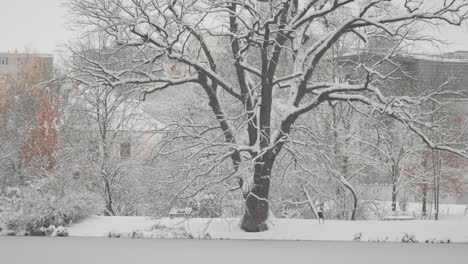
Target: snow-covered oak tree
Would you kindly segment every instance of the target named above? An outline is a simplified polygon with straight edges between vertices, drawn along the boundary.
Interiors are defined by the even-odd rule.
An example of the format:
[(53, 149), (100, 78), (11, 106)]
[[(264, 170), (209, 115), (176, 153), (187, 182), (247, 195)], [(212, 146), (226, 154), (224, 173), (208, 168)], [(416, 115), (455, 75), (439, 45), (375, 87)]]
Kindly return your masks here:
[[(422, 138), (430, 147), (449, 151), (466, 156), (468, 150), (452, 148), (434, 140), (426, 132), (429, 126), (420, 119), (415, 119), (414, 109), (431, 99), (434, 93), (416, 97), (389, 95), (382, 93), (378, 86), (379, 80), (386, 78), (388, 74), (379, 72), (382, 61), (386, 61), (389, 57), (384, 56), (380, 63), (361, 64), (355, 69), (365, 73), (365, 77), (350, 84), (334, 81), (321, 81), (320, 77), (325, 57), (334, 43), (349, 35), (355, 35), (364, 42), (373, 37), (386, 36), (404, 39), (408, 28), (427, 22), (459, 25), (467, 18), (468, 2), (461, 0), (427, 1), (415, 0), (275, 0), (265, 1), (242, 0), (70, 0), (69, 5), (74, 21), (85, 34), (106, 34), (115, 38), (116, 45), (137, 50), (130, 66), (125, 69), (114, 70), (104, 64), (94, 63), (93, 74), (101, 83), (112, 87), (122, 84), (137, 84), (145, 95), (171, 87), (182, 89), (182, 84), (191, 84), (204, 91), (211, 110), (218, 123), (216, 130), (223, 139), (211, 137), (212, 143), (223, 149), (216, 155), (219, 162), (230, 159), (232, 163), (231, 171), (226, 178), (237, 178), (246, 206), (241, 225), (242, 229), (249, 232), (257, 232), (269, 229), (266, 223), (269, 213), (269, 196), (272, 171), (276, 159), (287, 143), (291, 141), (290, 133), (297, 120), (324, 103), (344, 102), (366, 105), (403, 123)], [(230, 59), (235, 71), (227, 74), (220, 65), (227, 62), (214, 55), (220, 51), (231, 55)], [(345, 7), (347, 11), (336, 27), (324, 27), (330, 17), (342, 12)], [(161, 67), (148, 67), (163, 62), (171, 62), (182, 70), (173, 73)], [(251, 175), (246, 176), (236, 172), (244, 164), (251, 166)], [(236, 106), (235, 116), (226, 110), (228, 103), (230, 107)], [(385, 10), (396, 9), (395, 15), (389, 15)]]

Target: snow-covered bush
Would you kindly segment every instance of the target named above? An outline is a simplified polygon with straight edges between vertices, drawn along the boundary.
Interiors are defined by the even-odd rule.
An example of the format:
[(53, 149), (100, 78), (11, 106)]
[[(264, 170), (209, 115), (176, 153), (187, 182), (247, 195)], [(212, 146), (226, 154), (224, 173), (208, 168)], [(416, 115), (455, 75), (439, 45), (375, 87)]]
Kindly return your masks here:
[(449, 238), (440, 239), (434, 238), (430, 238), (432, 239), (427, 239), (426, 238), (425, 243), (440, 243), (444, 244), (447, 243), (451, 243), (451, 239)]
[(408, 243), (417, 243), (418, 241), (415, 236), (416, 235), (412, 234), (405, 233), (402, 237), (401, 242)]
[[(107, 235), (108, 238), (177, 238), (191, 239), (195, 238), (182, 227), (175, 228), (177, 227), (172, 227), (156, 224), (149, 230), (137, 230), (127, 233), (113, 232), (109, 232)], [(211, 237), (206, 234), (203, 238), (208, 239)]]
[(368, 203), (364, 202), (359, 204), (356, 211), (356, 220), (366, 220), (374, 218), (374, 206)]
[(21, 198), (21, 194), (20, 193), (19, 188), (13, 188), (7, 187), (5, 191), (3, 192), (0, 191), (0, 227), (5, 228), (4, 224), (6, 224), (4, 222), (8, 216), (16, 211), (17, 206), (20, 202)]
[(388, 213), (385, 207), (381, 204), (377, 202), (369, 201), (365, 201), (360, 205), (359, 209), (362, 213), (361, 214), (362, 219), (369, 220), (376, 220), (381, 219), (387, 215)]
[(55, 229), (52, 233), (51, 236), (58, 237), (68, 237), (69, 235), (68, 231), (65, 227), (61, 226), (60, 226), (56, 228)]
[(360, 232), (356, 233), (355, 232), (353, 240), (356, 241), (361, 241), (362, 239), (362, 233)]
[(24, 230), (30, 235), (46, 235), (45, 229), (57, 222), (57, 216), (51, 206), (47, 195), (43, 195), (38, 189), (32, 188), (30, 186), (23, 189), (24, 196), (12, 206), (9, 210), (13, 210), (6, 220), (8, 229), (17, 231)]
[(384, 237), (378, 236), (371, 238), (368, 239), (368, 242), (389, 242), (390, 240), (391, 239), (387, 236), (382, 236)]
[(99, 196), (91, 193), (84, 193), (80, 192), (72, 191), (57, 200), (54, 208), (61, 213), (68, 222), (77, 222), (101, 211), (103, 207), (102, 200)]
[(121, 233), (111, 232), (109, 232), (108, 235), (109, 238), (119, 238), (123, 235)]
[(26, 235), (39, 236), (52, 235), (55, 226), (64, 226), (82, 219), (102, 211), (102, 203), (99, 197), (83, 190), (58, 190), (53, 179), (48, 179), (35, 182), (35, 183), (22, 188), (22, 197), (12, 205), (6, 223), (8, 229), (18, 231), (26, 231)]
[(194, 237), (182, 227), (174, 227), (168, 226), (161, 224), (156, 224), (154, 225), (153, 225), (148, 235), (149, 237), (154, 238), (187, 238), (191, 239)]
[(16, 232), (13, 230), (8, 230), (4, 233), (8, 236), (16, 236)]
[(47, 236), (51, 236), (54, 231), (55, 231), (56, 227), (52, 225), (46, 228), (45, 229), (45, 235)]

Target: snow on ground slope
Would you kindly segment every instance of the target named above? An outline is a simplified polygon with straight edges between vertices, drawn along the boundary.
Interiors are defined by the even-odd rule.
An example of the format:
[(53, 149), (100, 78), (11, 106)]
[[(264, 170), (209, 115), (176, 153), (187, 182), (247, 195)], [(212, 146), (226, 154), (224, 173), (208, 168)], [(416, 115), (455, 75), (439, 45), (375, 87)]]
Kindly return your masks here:
[(161, 230), (172, 232), (176, 230), (182, 230), (191, 237), (198, 238), (229, 239), (261, 239), (284, 240), (312, 240), (335, 241), (352, 241), (358, 233), (361, 233), (361, 241), (383, 241), (400, 242), (405, 234), (412, 234), (419, 242), (450, 240), (450, 242), (468, 242), (468, 216), (460, 216), (452, 220), (437, 221), (429, 220), (395, 221), (329, 221), (319, 224), (316, 220), (296, 219), (274, 219), (270, 224), (270, 230), (259, 233), (245, 233), (239, 227), (239, 218), (228, 218), (224, 219), (218, 218), (213, 219), (199, 218), (186, 219), (178, 218), (169, 218), (153, 219), (146, 217), (111, 217), (97, 216), (70, 227), (69, 232), (71, 236), (107, 236), (109, 232), (120, 233), (123, 237), (130, 236), (134, 232), (141, 232), (140, 237), (172, 237), (170, 236), (161, 236)]
[(78, 223), (69, 228), (69, 235), (74, 236), (98, 236), (96, 237), (108, 236), (109, 233), (131, 233), (137, 230), (149, 230), (154, 225), (154, 221), (149, 217), (136, 217), (114, 216), (110, 217), (98, 216), (93, 216), (93, 217)]

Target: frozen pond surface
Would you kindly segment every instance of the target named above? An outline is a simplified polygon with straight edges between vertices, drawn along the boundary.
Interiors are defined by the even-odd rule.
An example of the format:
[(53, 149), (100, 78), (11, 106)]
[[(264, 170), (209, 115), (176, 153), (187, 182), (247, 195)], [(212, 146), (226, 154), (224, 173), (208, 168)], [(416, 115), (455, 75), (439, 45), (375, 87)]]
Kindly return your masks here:
[(333, 263), (347, 264), (354, 263), (395, 263), (436, 263), (440, 264), (457, 263), (468, 263), (468, 244), (432, 244), (418, 243), (414, 244), (394, 243), (338, 242), (289, 241), (229, 240), (183, 240), (169, 239), (163, 240), (151, 239), (87, 238), (0, 237), (0, 263), (10, 264), (29, 263), (97, 264), (104, 263), (172, 263), (235, 263), (239, 264), (248, 263), (281, 263), (285, 264), (294, 263), (328, 264)]

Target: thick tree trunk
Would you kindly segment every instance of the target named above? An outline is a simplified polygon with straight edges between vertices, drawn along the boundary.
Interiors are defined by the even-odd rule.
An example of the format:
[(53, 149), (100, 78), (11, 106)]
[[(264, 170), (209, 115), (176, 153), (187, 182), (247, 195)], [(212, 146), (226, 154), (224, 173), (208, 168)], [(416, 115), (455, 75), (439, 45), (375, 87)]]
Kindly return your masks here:
[(253, 185), (254, 186), (250, 186), (250, 191), (244, 194), (246, 207), (244, 215), (241, 223), (241, 227), (244, 231), (249, 232), (259, 232), (268, 230), (267, 224), (265, 223), (268, 218), (269, 214), (269, 205), (268, 198), (270, 185), (271, 167), (261, 164), (255, 166)]
[(396, 212), (397, 196), (396, 183), (394, 182), (392, 186), (392, 211), (395, 212)]
[(336, 193), (335, 191), (338, 200), (342, 200), (343, 201), (341, 206), (342, 206), (341, 210), (340, 211), (337, 215), (338, 218), (341, 219), (346, 219), (346, 204), (345, 199), (346, 201), (346, 195), (343, 185), (339, 185), (336, 189)]
[(440, 181), (440, 172), (441, 164), (440, 151), (438, 150), (433, 150), (433, 160), (434, 180), (434, 189), (433, 187), (434, 193), (434, 203), (435, 215), (434, 213), (435, 220), (439, 220), (439, 209)]
[(115, 214), (114, 210), (113, 209), (113, 204), (111, 192), (109, 183), (107, 182), (109, 181), (105, 181), (105, 204), (106, 209), (104, 213), (106, 217), (107, 216), (114, 216)]
[[(348, 157), (344, 155), (343, 161), (342, 176), (340, 177), (341, 181), (347, 189), (351, 192), (353, 200), (353, 205), (350, 217), (350, 220), (356, 220), (356, 214), (358, 202), (358, 198), (357, 193), (353, 186), (351, 184), (346, 177), (347, 174), (348, 176)], [(348, 145), (349, 145), (347, 141), (346, 139), (347, 146)], [(345, 202), (346, 200), (346, 194), (345, 197)], [(346, 206), (343, 208), (346, 209)]]
[(434, 202), (435, 211), (434, 218), (435, 220), (439, 220), (439, 188), (439, 183), (437, 182), (435, 187)]
[(347, 188), (351, 193), (353, 197), (353, 205), (351, 214), (350, 219), (351, 220), (353, 221), (356, 220), (356, 214), (358, 202), (358, 198), (356, 193), (354, 189), (351, 186), (345, 185)]
[(357, 212), (358, 199), (355, 193), (353, 193), (353, 208), (351, 216), (351, 220), (353, 221), (356, 220), (356, 210)]
[[(348, 191), (352, 194), (352, 197), (353, 201), (351, 214), (349, 217), (350, 220), (356, 220), (356, 214), (358, 202), (358, 198), (356, 190), (354, 188), (348, 180), (342, 176), (341, 175), (340, 179), (343, 184)], [(346, 201), (346, 195), (344, 195), (344, 201)], [(346, 206), (344, 206), (344, 209), (346, 209)]]
[(112, 207), (113, 207), (112, 204), (112, 202), (111, 201), (107, 201), (106, 204), (106, 209), (104, 213), (105, 216), (114, 216), (115, 214)]
[(398, 174), (398, 170), (395, 165), (392, 165), (392, 195), (391, 199), (392, 203), (392, 212), (396, 212), (397, 198), (397, 186)]
[(423, 184), (422, 189), (422, 217), (425, 218), (427, 214), (427, 184)]

